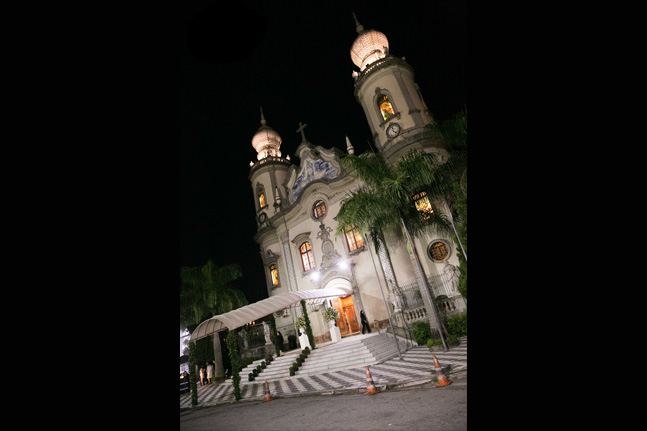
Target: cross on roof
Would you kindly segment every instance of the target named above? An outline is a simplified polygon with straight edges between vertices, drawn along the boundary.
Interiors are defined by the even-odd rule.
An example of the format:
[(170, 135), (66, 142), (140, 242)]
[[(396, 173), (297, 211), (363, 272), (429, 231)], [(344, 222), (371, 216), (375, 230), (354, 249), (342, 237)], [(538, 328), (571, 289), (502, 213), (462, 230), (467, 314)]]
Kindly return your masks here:
[(296, 131), (296, 133), (299, 133), (300, 131), (302, 138), (302, 143), (306, 143), (307, 141), (305, 137), (304, 130), (304, 128), (308, 125), (306, 124), (302, 124), (300, 121), (299, 123), (299, 127)]

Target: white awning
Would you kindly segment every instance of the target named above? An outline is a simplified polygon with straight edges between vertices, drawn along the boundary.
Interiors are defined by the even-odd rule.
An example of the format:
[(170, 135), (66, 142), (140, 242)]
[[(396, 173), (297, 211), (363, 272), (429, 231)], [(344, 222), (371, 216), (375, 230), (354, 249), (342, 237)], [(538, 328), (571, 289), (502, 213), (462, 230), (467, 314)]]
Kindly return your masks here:
[(198, 325), (191, 335), (190, 341), (194, 341), (223, 330), (232, 330), (277, 311), (288, 308), (300, 305), (300, 301), (304, 300), (308, 303), (314, 303), (321, 298), (345, 296), (352, 294), (351, 288), (340, 286), (340, 287), (282, 293), (260, 301), (239, 308), (223, 314), (215, 316), (204, 321)]

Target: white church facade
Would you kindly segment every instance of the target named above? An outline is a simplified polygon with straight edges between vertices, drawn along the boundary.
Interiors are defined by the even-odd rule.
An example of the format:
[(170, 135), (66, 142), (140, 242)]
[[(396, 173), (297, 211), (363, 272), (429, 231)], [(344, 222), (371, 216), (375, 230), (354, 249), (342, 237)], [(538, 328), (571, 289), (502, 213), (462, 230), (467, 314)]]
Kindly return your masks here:
[[(321, 300), (320, 304), (307, 307), (316, 343), (331, 340), (331, 326), (322, 318), (325, 307), (336, 307), (340, 317), (336, 323), (342, 336), (361, 332), (360, 312), (364, 311), (373, 329), (384, 328), (388, 324), (387, 305), (394, 323), (401, 327), (418, 320), (429, 321), (410, 256), (405, 244), (389, 244), (377, 254), (365, 234), (348, 225), (343, 236), (335, 237), (336, 216), (347, 193), (360, 185), (343, 167), (340, 160), (344, 152), (336, 148), (325, 148), (307, 140), (305, 125), (299, 124), (302, 141), (296, 151), (300, 163), (294, 164), (280, 153), (282, 137), (269, 126), (261, 109), (261, 126), (252, 138), (252, 145), (257, 152), (257, 160), (251, 163), (249, 176), (255, 204), (258, 229), (255, 238), (260, 247), (269, 297), (287, 292), (344, 287), (351, 289), (353, 293), (345, 297)], [(353, 73), (356, 100), (363, 108), (377, 149), (391, 163), (415, 148), (447, 157), (447, 153), (438, 143), (423, 135), (423, 129), (434, 121), (414, 80), (414, 70), (404, 59), (389, 54), (387, 37), (377, 30), (366, 30), (357, 22), (358, 35), (351, 48), (351, 59), (360, 70)], [(432, 287), (434, 297), (444, 299), (438, 305), (450, 314), (466, 309), (465, 301), (458, 292), (457, 246), (451, 238), (430, 232), (415, 239), (420, 261)], [(290, 335), (298, 335), (293, 322), (302, 310), (294, 308), (275, 313), (276, 326), (286, 339)], [(351, 142), (346, 138), (347, 152), (354, 153)], [(425, 196), (420, 196), (420, 204), (428, 205)]]

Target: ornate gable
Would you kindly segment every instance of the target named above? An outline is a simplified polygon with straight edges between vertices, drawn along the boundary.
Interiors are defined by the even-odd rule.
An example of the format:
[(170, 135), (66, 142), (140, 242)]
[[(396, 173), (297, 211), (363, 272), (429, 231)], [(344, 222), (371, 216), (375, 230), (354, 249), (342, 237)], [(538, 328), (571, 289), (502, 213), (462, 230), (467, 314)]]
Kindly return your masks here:
[(287, 184), (289, 195), (290, 203), (294, 203), (298, 198), (302, 191), (312, 182), (326, 179), (331, 180), (336, 178), (340, 175), (342, 170), (339, 158), (332, 149), (328, 150), (316, 146), (316, 151), (309, 146), (301, 145), (299, 149), (300, 165), (298, 169), (291, 169), (289, 178)]

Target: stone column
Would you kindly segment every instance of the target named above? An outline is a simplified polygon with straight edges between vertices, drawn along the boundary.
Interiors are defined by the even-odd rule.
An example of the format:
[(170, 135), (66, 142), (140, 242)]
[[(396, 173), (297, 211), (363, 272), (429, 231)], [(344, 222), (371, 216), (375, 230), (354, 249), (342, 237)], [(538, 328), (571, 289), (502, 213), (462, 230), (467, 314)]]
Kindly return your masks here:
[(213, 346), (214, 348), (214, 357), (215, 361), (214, 370), (214, 374), (215, 378), (225, 377), (225, 372), (224, 367), (222, 361), (222, 353), (220, 341), (219, 336), (219, 332), (217, 332), (212, 335)]

